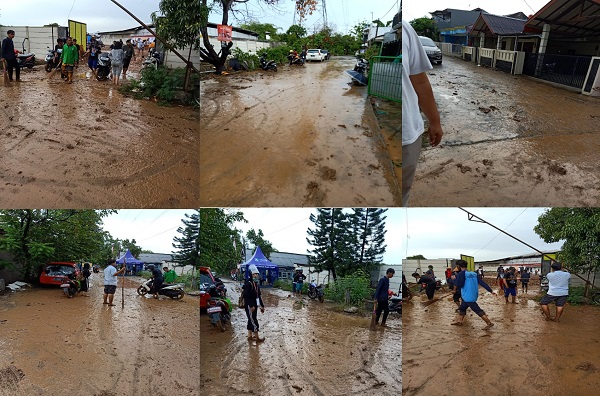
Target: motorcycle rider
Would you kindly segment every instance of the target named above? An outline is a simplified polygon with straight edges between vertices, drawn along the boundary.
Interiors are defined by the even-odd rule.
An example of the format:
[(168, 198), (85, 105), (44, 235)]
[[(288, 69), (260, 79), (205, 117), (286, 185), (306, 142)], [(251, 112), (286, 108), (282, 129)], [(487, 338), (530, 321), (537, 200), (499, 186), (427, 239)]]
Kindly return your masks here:
[(155, 299), (158, 299), (158, 295), (161, 288), (164, 280), (162, 271), (158, 268), (156, 268), (152, 265), (151, 267), (153, 283), (152, 284), (152, 288), (153, 294)]
[(264, 313), (264, 304), (261, 295), (260, 286), (258, 281), (259, 279), (259, 271), (255, 265), (249, 265), (248, 270), (252, 276), (251, 278), (247, 280), (244, 286), (243, 291), (245, 309), (248, 320), (247, 328), (248, 332), (248, 340), (254, 339), (258, 342), (262, 342), (266, 339), (259, 337), (259, 324), (257, 320), (257, 312), (259, 305), (262, 313)]

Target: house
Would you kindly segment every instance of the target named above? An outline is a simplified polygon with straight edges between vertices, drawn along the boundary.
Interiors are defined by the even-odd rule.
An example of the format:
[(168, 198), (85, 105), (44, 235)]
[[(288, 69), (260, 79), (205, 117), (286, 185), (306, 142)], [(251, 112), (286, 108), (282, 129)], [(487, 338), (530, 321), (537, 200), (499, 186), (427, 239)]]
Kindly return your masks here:
[(440, 32), (439, 42), (468, 45), (468, 31), (470, 26), (478, 19), (481, 14), (487, 14), (487, 12), (481, 8), (477, 8), (473, 10), (461, 10), (448, 8), (443, 10), (438, 10), (430, 13), (433, 19), (436, 23)]
[(383, 43), (385, 35), (394, 29), (391, 27), (387, 27), (371, 26), (363, 29), (363, 34), (361, 48), (359, 51), (360, 54), (363, 54), (369, 46), (376, 42)]
[[(520, 41), (520, 46), (517, 46), (517, 39), (523, 32), (527, 19), (518, 19), (510, 17), (487, 14), (481, 14), (470, 29), (469, 34), (469, 41), (472, 46), (483, 48), (495, 48), (501, 50), (512, 50), (523, 51), (524, 41)], [(535, 39), (529, 39), (527, 47), (530, 53), (535, 44)]]
[[(309, 256), (305, 254), (301, 254), (281, 252), (272, 252), (269, 257), (269, 261), (279, 266), (279, 279), (292, 281), (294, 272), (298, 268), (303, 268), (303, 274), (307, 277), (307, 281), (315, 280), (315, 282), (325, 284), (329, 283), (329, 276), (328, 271), (317, 272), (314, 266), (309, 265)], [(245, 255), (246, 258), (250, 258), (254, 253), (254, 249), (250, 249), (246, 248)]]

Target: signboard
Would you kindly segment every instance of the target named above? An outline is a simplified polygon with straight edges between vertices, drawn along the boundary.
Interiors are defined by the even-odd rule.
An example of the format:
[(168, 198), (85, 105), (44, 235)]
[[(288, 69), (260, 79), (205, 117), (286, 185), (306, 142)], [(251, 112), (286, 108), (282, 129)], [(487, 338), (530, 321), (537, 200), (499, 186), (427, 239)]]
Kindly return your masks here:
[(217, 40), (219, 41), (226, 42), (231, 42), (232, 40), (232, 26), (222, 25), (217, 25), (217, 30), (218, 36)]
[(474, 257), (461, 254), (460, 256), (463, 261), (464, 259), (467, 263), (467, 270), (475, 272)]

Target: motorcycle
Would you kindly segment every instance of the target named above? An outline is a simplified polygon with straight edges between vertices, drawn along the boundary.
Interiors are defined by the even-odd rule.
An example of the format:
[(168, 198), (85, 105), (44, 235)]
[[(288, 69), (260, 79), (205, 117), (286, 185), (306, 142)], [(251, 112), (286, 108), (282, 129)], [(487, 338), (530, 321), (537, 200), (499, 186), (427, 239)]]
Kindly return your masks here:
[[(163, 284), (161, 288), (158, 293), (159, 295), (163, 295), (168, 297), (172, 299), (182, 300), (185, 294), (183, 287), (183, 284)], [(139, 295), (144, 296), (147, 294), (152, 293), (152, 287), (153, 279), (144, 280), (140, 286), (138, 287), (137, 292)]]
[(210, 297), (207, 303), (207, 312), (211, 323), (214, 327), (218, 327), (223, 333), (227, 325), (231, 320), (232, 303), (226, 296), (226, 292), (227, 290), (222, 283), (218, 285), (211, 285), (209, 288), (209, 293)]
[(390, 312), (397, 312), (401, 314), (402, 314), (402, 298), (398, 296), (393, 296), (389, 298), (389, 304), (388, 304)]
[(322, 302), (324, 301), (324, 295), (323, 284), (321, 284), (317, 285), (314, 279), (313, 279), (309, 285), (308, 296), (309, 298), (313, 299), (318, 298), (319, 301)]
[[(62, 49), (58, 49), (57, 51), (53, 50), (49, 47), (47, 47), (48, 51), (48, 52), (45, 57), (45, 61), (46, 63), (45, 68), (46, 72), (50, 72), (60, 65), (60, 58), (62, 51)], [(55, 57), (56, 54), (59, 54), (56, 56), (56, 60)]]
[(62, 288), (64, 294), (69, 298), (73, 298), (80, 290), (80, 286), (79, 282), (77, 282), (71, 279), (66, 279), (64, 283), (59, 286)]
[(352, 77), (352, 81), (360, 85), (367, 85), (368, 81), (368, 72), (369, 62), (362, 58), (358, 58), (357, 62), (353, 69), (344, 71)]
[(23, 47), (23, 52), (22, 52), (15, 50), (15, 53), (18, 65), (22, 68), (26, 67), (30, 69), (35, 65), (35, 53), (31, 52), (29, 53), (25, 53), (25, 49)]
[(160, 64), (161, 66), (162, 62), (161, 58), (160, 53), (159, 53), (153, 48), (152, 48), (148, 56), (143, 62), (142, 64), (143, 68), (151, 67), (155, 69), (157, 69)]
[(275, 61), (271, 60), (267, 61), (266, 59), (267, 55), (266, 53), (263, 53), (259, 59), (261, 67), (264, 70), (272, 70), (276, 72), (277, 70), (277, 65)]
[(98, 65), (97, 70), (96, 77), (98, 81), (103, 81), (107, 79), (111, 71), (111, 61), (107, 53), (104, 52), (99, 55), (98, 60)]
[(296, 55), (295, 56), (291, 54), (289, 56), (288, 54), (289, 65), (292, 66), (290, 65), (304, 66), (305, 62), (305, 57), (303, 57)]

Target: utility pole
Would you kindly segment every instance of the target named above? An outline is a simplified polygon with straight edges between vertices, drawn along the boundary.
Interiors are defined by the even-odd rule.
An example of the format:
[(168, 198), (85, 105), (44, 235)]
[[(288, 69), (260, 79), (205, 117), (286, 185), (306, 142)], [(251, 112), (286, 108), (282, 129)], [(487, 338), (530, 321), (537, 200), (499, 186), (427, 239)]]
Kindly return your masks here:
[(324, 26), (327, 27), (328, 25), (327, 19), (326, 4), (325, 0), (322, 0), (323, 8), (323, 14)]

